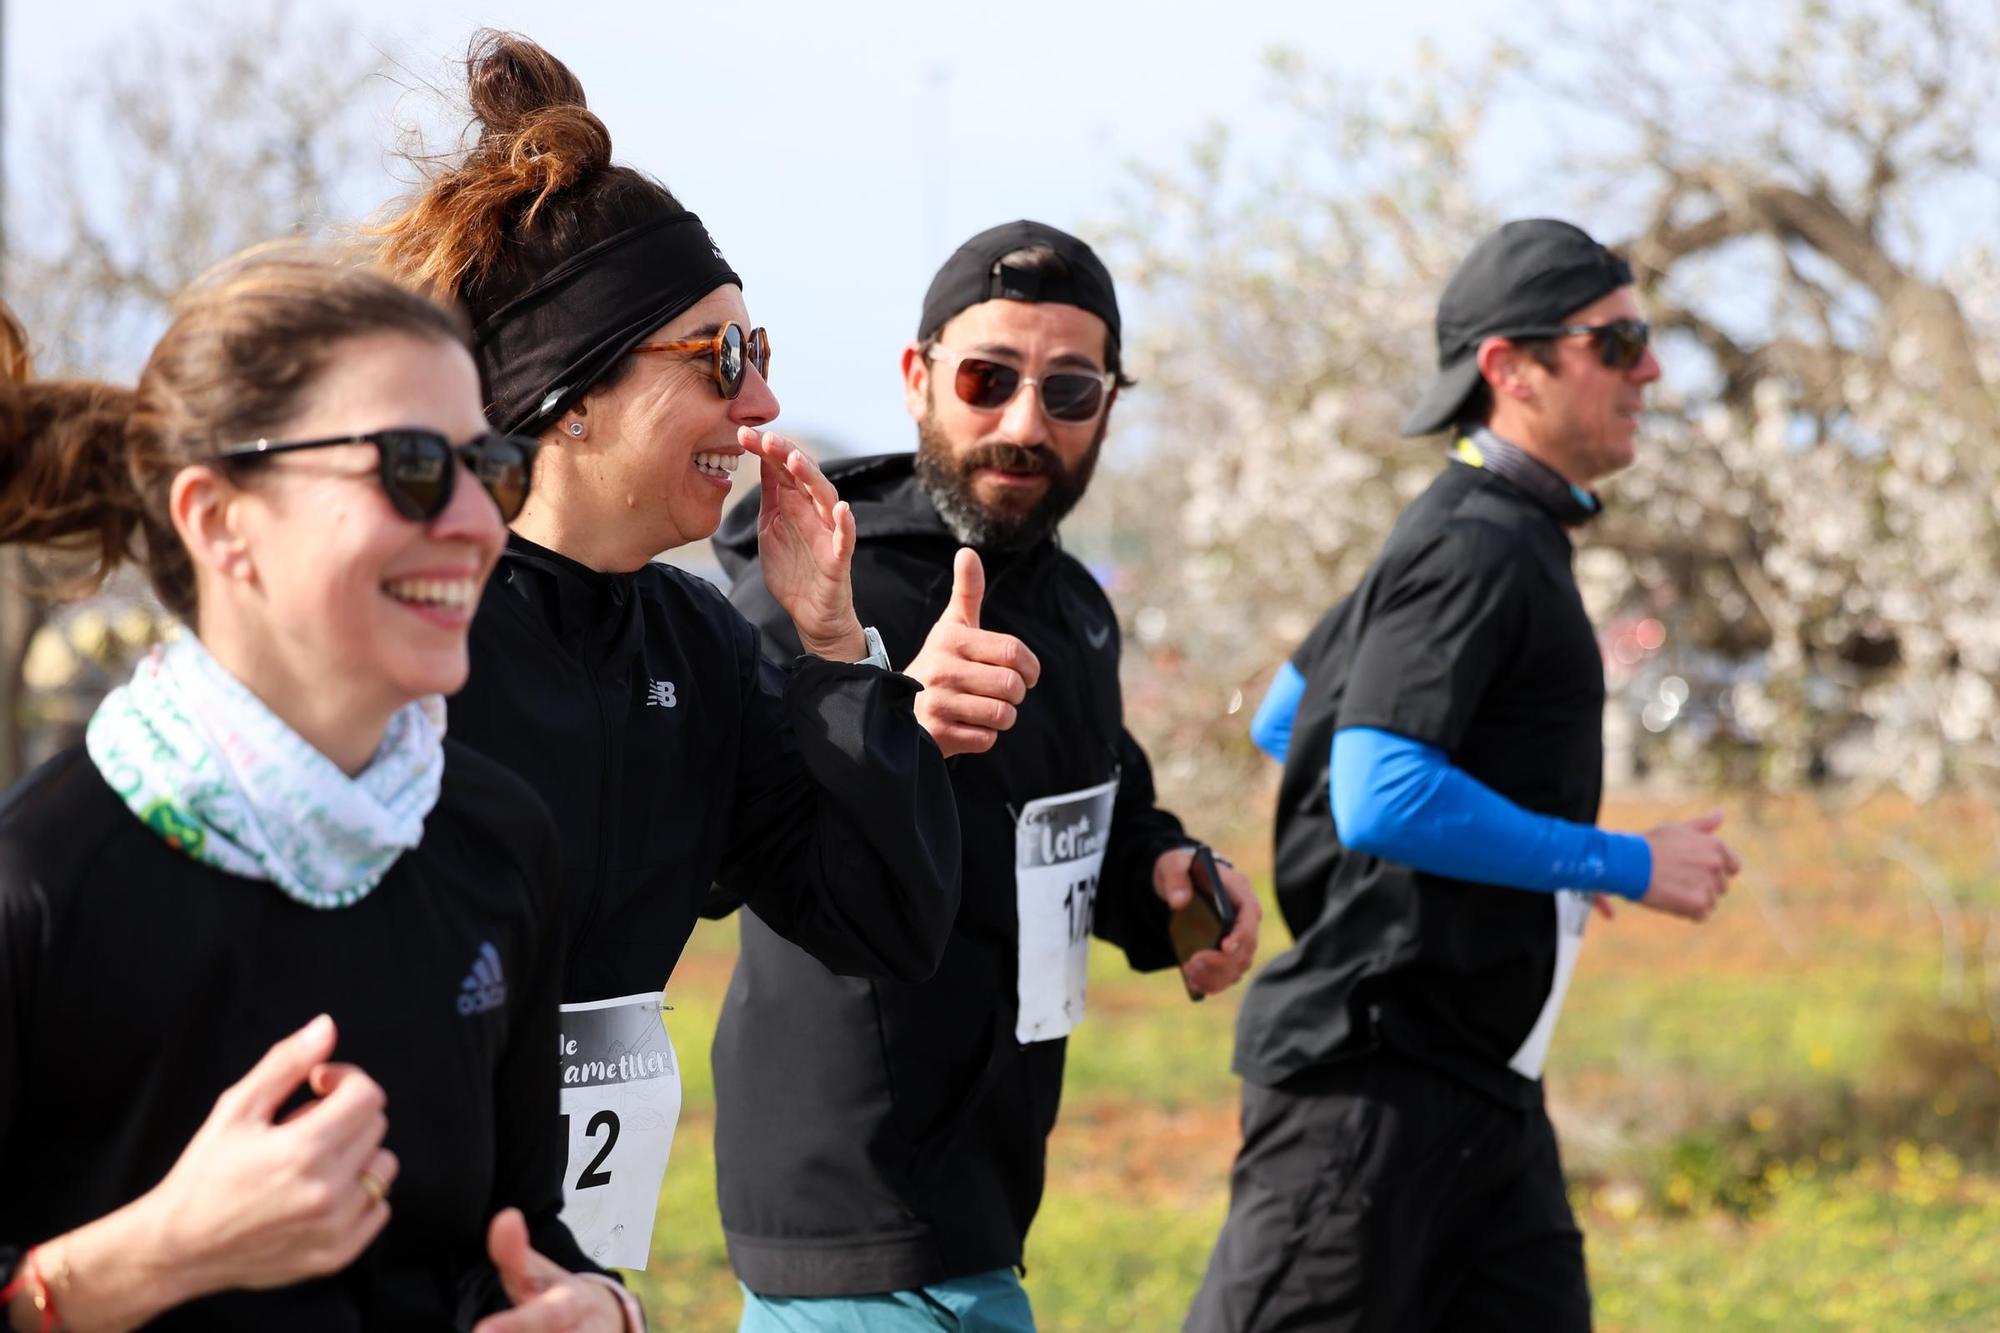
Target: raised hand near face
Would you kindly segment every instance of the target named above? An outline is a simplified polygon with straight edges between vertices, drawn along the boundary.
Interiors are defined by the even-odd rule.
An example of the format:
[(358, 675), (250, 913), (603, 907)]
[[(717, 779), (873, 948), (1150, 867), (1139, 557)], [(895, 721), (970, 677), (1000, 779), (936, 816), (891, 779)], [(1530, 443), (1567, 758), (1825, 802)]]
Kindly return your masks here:
[(866, 639), (854, 609), (850, 568), (857, 535), (852, 511), (811, 458), (791, 439), (745, 426), (739, 429), (738, 443), (760, 459), (762, 494), (758, 524), (759, 553), (765, 585), (793, 622), (805, 652), (833, 661), (858, 661), (867, 655)]

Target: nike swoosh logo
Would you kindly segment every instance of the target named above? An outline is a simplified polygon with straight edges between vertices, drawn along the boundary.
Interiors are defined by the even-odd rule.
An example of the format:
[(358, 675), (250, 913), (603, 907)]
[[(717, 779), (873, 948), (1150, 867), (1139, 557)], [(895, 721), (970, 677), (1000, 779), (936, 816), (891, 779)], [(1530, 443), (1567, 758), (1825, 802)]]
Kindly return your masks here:
[(1085, 637), (1092, 649), (1102, 649), (1108, 641), (1111, 632), (1109, 624), (1085, 630)]

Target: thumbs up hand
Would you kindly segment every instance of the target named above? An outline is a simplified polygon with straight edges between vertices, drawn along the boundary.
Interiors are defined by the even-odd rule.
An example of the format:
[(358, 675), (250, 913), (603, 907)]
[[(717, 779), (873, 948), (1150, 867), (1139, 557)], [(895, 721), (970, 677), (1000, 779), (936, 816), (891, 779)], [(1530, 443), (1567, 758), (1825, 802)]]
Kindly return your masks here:
[(1017, 637), (979, 628), (985, 585), (983, 566), (975, 550), (962, 547), (955, 556), (952, 591), (945, 610), (929, 633), (922, 648), (904, 672), (926, 686), (916, 699), (916, 716), (946, 756), (986, 752), (1016, 720), (1016, 708), (1039, 679), (1040, 665), (1032, 651)]
[(953, 573), (953, 587), (946, 611), (940, 622), (947, 618), (963, 627), (978, 629), (985, 588), (983, 565), (976, 551), (969, 547), (961, 547), (955, 555)]

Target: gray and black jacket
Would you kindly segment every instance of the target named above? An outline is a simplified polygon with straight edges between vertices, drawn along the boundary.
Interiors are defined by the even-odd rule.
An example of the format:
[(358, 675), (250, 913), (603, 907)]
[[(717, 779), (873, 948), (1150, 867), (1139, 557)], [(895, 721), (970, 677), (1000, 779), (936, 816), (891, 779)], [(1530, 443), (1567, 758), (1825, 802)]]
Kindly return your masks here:
[[(936, 975), (918, 982), (841, 977), (748, 915), (714, 1050), (719, 1195), (731, 1262), (750, 1289), (772, 1295), (831, 1296), (904, 1289), (1021, 1263), (1023, 1240), (1043, 1194), (1045, 1143), (1058, 1115), (1066, 1041), (1017, 1042), (1016, 812), (1029, 801), (1120, 780), (1095, 906), (1093, 933), (1122, 947), (1133, 966), (1147, 971), (1173, 965), (1166, 910), (1152, 891), (1151, 869), (1160, 852), (1189, 842), (1174, 816), (1156, 807), (1149, 762), (1122, 722), (1117, 619), (1090, 571), (1051, 540), (1018, 555), (987, 555), (982, 627), (1020, 636), (1038, 657), (1043, 674), (992, 751), (948, 760), (962, 831), (963, 901)], [(855, 510), (860, 536), (852, 570), (858, 612), (882, 633), (892, 662), (908, 664), (948, 602), (956, 542), (915, 482), (909, 454), (830, 465), (828, 475)], [(756, 560), (754, 499), (730, 512), (715, 542), (737, 605), (763, 629), (768, 652), (795, 652), (790, 624), (764, 588)]]

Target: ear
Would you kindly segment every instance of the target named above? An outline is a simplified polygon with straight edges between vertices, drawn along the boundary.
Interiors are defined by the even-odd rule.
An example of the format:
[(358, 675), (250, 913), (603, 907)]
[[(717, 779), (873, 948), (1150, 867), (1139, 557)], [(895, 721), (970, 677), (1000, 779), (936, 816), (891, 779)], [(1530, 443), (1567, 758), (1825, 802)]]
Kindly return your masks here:
[(1507, 338), (1491, 337), (1482, 341), (1476, 354), (1477, 364), (1482, 376), (1491, 388), (1496, 399), (1505, 398), (1526, 402), (1534, 398), (1534, 387), (1527, 373), (1527, 367), (1533, 363), (1532, 358)]
[(245, 495), (215, 468), (205, 465), (193, 465), (183, 468), (172, 481), (169, 496), (169, 516), (198, 573), (206, 568), (213, 577), (230, 580), (254, 581), (256, 572), (243, 525)]
[(903, 379), (906, 410), (913, 419), (921, 420), (927, 412), (929, 403), (930, 363), (920, 344), (911, 342), (902, 350), (900, 366)]

